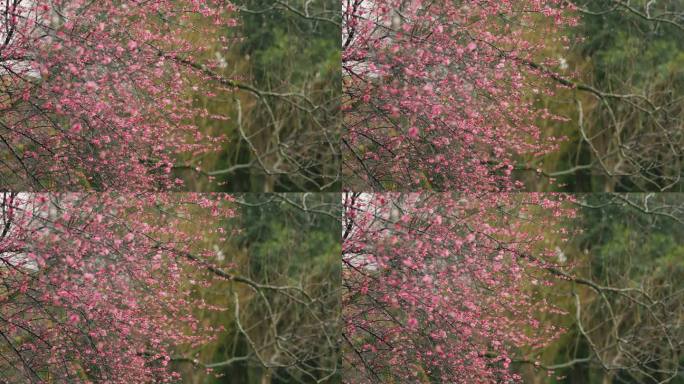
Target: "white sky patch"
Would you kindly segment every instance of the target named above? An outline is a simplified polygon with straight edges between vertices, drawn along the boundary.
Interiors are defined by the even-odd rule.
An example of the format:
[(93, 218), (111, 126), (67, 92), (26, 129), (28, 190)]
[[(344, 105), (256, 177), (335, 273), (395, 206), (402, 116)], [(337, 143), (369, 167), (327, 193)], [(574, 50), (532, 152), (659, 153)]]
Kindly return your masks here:
[(556, 246), (555, 249), (556, 254), (557, 258), (560, 263), (565, 263), (567, 260), (567, 258), (564, 252), (560, 247)]
[(222, 251), (218, 245), (214, 244), (213, 248), (214, 252), (215, 250), (217, 261), (221, 262), (225, 260), (225, 256), (223, 251)]
[[(26, 252), (17, 253), (15, 252), (8, 252), (4, 253), (0, 252), (0, 258), (6, 263), (13, 266), (25, 268), (34, 271), (38, 271), (38, 266), (35, 260), (29, 258)], [(31, 195), (27, 193), (18, 193), (14, 199), (20, 203), (14, 207), (20, 210), (31, 210), (32, 208), (29, 202)], [(10, 224), (10, 228), (6, 236), (7, 237), (11, 238), (16, 231), (11, 222)], [(5, 228), (6, 222), (5, 215), (0, 214), (0, 228)], [(3, 192), (4, 194), (8, 194), (7, 192)], [(4, 267), (0, 264), (0, 268)]]
[[(35, 9), (33, 0), (19, 0), (13, 16), (8, 14), (10, 13), (8, 2), (0, 1), (0, 45), (3, 49), (9, 32), (13, 28), (11, 23), (16, 22), (13, 30), (23, 33), (27, 32), (27, 22), (32, 21), (37, 24), (44, 23), (41, 14)], [(16, 73), (26, 76), (38, 79), (42, 77), (39, 70), (35, 68), (34, 63), (30, 57), (31, 53), (30, 50), (27, 54), (28, 58), (22, 59), (14, 59), (12, 58), (0, 59), (3, 65)], [(43, 36), (46, 42), (50, 41), (52, 32), (50, 29), (38, 26), (33, 28), (33, 32), (35, 36)], [(52, 26), (57, 25), (61, 22), (61, 18), (56, 12), (52, 12), (51, 22)], [(11, 47), (16, 41), (19, 33), (14, 32), (7, 45)], [(0, 76), (6, 75), (11, 72), (4, 68), (0, 68)]]

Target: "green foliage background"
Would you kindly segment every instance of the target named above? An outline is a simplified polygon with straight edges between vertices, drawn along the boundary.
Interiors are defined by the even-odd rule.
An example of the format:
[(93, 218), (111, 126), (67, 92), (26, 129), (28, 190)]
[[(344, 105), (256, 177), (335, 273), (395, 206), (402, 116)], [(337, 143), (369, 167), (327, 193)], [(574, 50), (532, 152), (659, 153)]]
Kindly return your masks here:
[[(339, 318), (339, 291), (341, 284), (339, 256), (341, 252), (340, 231), (338, 218), (341, 213), (339, 194), (293, 194), (252, 194), (238, 195), (239, 218), (235, 224), (237, 231), (218, 247), (225, 255), (225, 266), (231, 269), (231, 273), (247, 277), (262, 284), (299, 286), (318, 300), (313, 309), (319, 317), (314, 320), (303, 306), (295, 304), (276, 291), (264, 291), (273, 312), (278, 316), (276, 323), (284, 344), (288, 345), (295, 336), (304, 340), (299, 347), (306, 350), (311, 358), (301, 364), (322, 369), (313, 377), (293, 368), (265, 368), (253, 359), (215, 368), (212, 374), (206, 374), (202, 368), (185, 361), (176, 362), (183, 375), (183, 383), (210, 384), (226, 383), (237, 384), (264, 384), (313, 383), (335, 370), (338, 364), (337, 339), (329, 340), (326, 336), (336, 337)], [(226, 281), (211, 286), (198, 292), (208, 303), (227, 308), (222, 312), (196, 310), (207, 327), (225, 327), (216, 341), (199, 349), (190, 349), (179, 351), (180, 356), (195, 358), (206, 364), (216, 363), (247, 354), (252, 350), (244, 335), (240, 334), (234, 316), (235, 301), (232, 293), (237, 293), (240, 303), (240, 319), (255, 343), (266, 346), (269, 333), (269, 315), (263, 299), (243, 285)], [(286, 201), (301, 202), (302, 198), (319, 212), (304, 211)], [(274, 355), (274, 351), (267, 346), (260, 352), (266, 360)], [(340, 381), (334, 373), (326, 382), (333, 383)]]
[[(679, 179), (684, 168), (682, 151), (684, 107), (684, 29), (664, 22), (653, 22), (616, 5), (615, 0), (591, 0), (574, 2), (587, 12), (578, 12), (579, 26), (565, 29), (570, 51), (565, 50), (557, 40), (550, 40), (546, 55), (552, 58), (562, 58), (567, 64), (567, 69), (555, 67), (566, 79), (572, 79), (575, 83), (588, 85), (606, 94), (631, 95), (636, 97), (626, 99), (606, 97), (603, 101), (588, 92), (575, 89), (561, 89), (553, 95), (539, 100), (540, 105), (569, 120), (565, 122), (552, 121), (541, 123), (544, 134), (562, 136), (566, 138), (559, 151), (554, 151), (540, 160), (527, 159), (528, 166), (521, 166), (517, 175), (527, 183), (527, 189), (531, 191), (599, 192), (684, 191), (684, 185)], [(622, 167), (624, 173), (612, 175), (603, 170), (598, 157), (617, 150), (623, 151), (629, 165)], [(651, 12), (655, 14), (684, 12), (684, 2), (676, 1), (650, 2)], [(583, 138), (579, 130), (580, 116), (577, 101), (583, 104), (583, 123), (587, 135), (595, 145), (592, 149)], [(634, 9), (643, 10), (648, 0), (628, 1)], [(618, 161), (612, 153), (604, 162), (611, 169)], [(557, 183), (548, 182), (550, 177), (556, 179)], [(535, 172), (539, 168), (543, 170), (542, 174)], [(640, 96), (648, 96), (648, 102)]]
[[(684, 328), (681, 322), (684, 317), (684, 222), (667, 216), (673, 212), (662, 210), (663, 215), (643, 212), (613, 194), (588, 194), (578, 196), (582, 205), (579, 209), (579, 216), (574, 225), (576, 235), (572, 241), (562, 246), (562, 251), (574, 268), (574, 274), (602, 285), (628, 289), (645, 289), (658, 303), (654, 307), (673, 338), (680, 343), (684, 340)], [(553, 322), (567, 329), (560, 339), (552, 343), (537, 359), (545, 366), (568, 363), (574, 359), (593, 356), (592, 348), (582, 335), (575, 320), (576, 306), (571, 294), (577, 293), (581, 301), (584, 328), (590, 331), (593, 341), (600, 346), (609, 346), (604, 358), (610, 361), (615, 355), (608, 310), (597, 294), (587, 287), (561, 281), (544, 294), (550, 301), (566, 311), (566, 315), (548, 317), (545, 321)], [(620, 295), (606, 294), (620, 322), (619, 331), (624, 336), (626, 349), (631, 342), (642, 352), (651, 354), (649, 359), (642, 359), (644, 365), (652, 369), (671, 368), (673, 364), (684, 368), (684, 358), (681, 354), (681, 345), (672, 353), (668, 351), (666, 340), (649, 338), (652, 321), (647, 312)], [(668, 379), (670, 375), (665, 373), (655, 374), (653, 380), (634, 371), (624, 369), (604, 370), (595, 359), (592, 363), (580, 363), (557, 369), (550, 376), (543, 370), (535, 370), (528, 364), (519, 364), (518, 368), (529, 383), (615, 384), (620, 383), (650, 383)], [(659, 207), (682, 205), (684, 194), (655, 194), (647, 198), (656, 213)], [(622, 195), (632, 201), (643, 201), (647, 194)], [(684, 383), (681, 373), (668, 383)]]
[[(189, 190), (242, 192), (335, 191), (340, 190), (339, 171), (338, 140), (340, 131), (339, 100), (341, 93), (341, 59), (339, 26), (340, 8), (336, 0), (288, 1), (290, 7), (300, 10), (308, 9), (311, 15), (319, 15), (330, 22), (306, 18), (270, 0), (240, 0), (235, 2), (240, 8), (239, 16), (240, 26), (229, 32), (221, 31), (231, 42), (231, 55), (224, 58), (226, 65), (220, 74), (265, 92), (284, 94), (298, 93), (305, 96), (313, 105), (295, 96), (282, 97), (265, 95), (260, 99), (246, 91), (236, 91), (205, 83), (195, 95), (196, 102), (213, 114), (229, 115), (230, 121), (203, 119), (198, 121), (201, 130), (217, 136), (224, 135), (228, 140), (218, 154), (213, 153), (201, 158), (185, 159), (190, 166), (177, 172), (189, 183)], [(239, 132), (240, 119), (245, 136), (251, 141), (251, 146)], [(192, 168), (199, 165), (203, 173), (194, 172)], [(216, 178), (211, 181), (207, 173)]]

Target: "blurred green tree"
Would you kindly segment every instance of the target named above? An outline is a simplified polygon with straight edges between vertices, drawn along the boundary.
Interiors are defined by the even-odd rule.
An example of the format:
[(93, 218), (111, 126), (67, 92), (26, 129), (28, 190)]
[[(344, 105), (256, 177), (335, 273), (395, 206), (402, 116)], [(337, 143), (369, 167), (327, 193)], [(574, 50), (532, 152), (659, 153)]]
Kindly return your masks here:
[[(254, 289), (227, 280), (218, 290), (216, 283), (197, 293), (210, 304), (227, 308), (225, 312), (219, 313), (197, 309), (208, 327), (222, 327), (226, 329), (215, 342), (196, 350), (179, 351), (179, 358), (176, 363), (184, 374), (184, 382), (208, 384), (228, 383), (239, 384), (331, 383), (340, 382), (337, 372), (338, 360), (340, 265), (340, 200), (338, 194), (247, 194), (238, 196), (240, 216), (239, 230), (217, 247), (217, 256), (231, 272), (267, 287), (279, 287), (275, 289)], [(203, 368), (210, 368), (214, 372), (207, 374)]]
[(528, 375), (528, 382), (575, 383), (684, 383), (684, 359), (681, 354), (684, 349), (684, 271), (684, 194), (591, 194), (580, 198), (581, 216), (577, 224), (580, 230), (574, 240), (558, 252), (574, 265), (574, 280), (559, 283), (547, 293), (547, 297), (566, 311), (568, 315), (546, 320), (561, 323), (567, 330), (566, 334), (539, 358), (542, 367), (553, 369), (554, 373), (549, 379), (545, 371)]
[[(583, 0), (576, 3), (580, 20), (579, 26), (569, 31), (567, 37), (572, 42), (568, 53), (552, 52), (548, 54), (557, 57), (557, 68), (572, 87), (540, 101), (553, 112), (569, 118), (567, 122), (552, 122), (547, 125), (547, 132), (565, 136), (568, 140), (562, 145), (560, 150), (547, 156), (539, 162), (523, 167), (522, 177), (529, 182), (530, 190), (560, 190), (578, 192), (681, 191), (684, 187), (681, 178), (684, 172), (684, 110), (682, 101), (684, 97), (684, 3), (678, 0), (652, 1)], [(556, 178), (560, 185), (546, 182), (548, 177)]]
[[(338, 140), (341, 128), (339, 105), (341, 94), (339, 4), (333, 0), (296, 0), (282, 1), (260, 0), (241, 0), (236, 2), (240, 9), (241, 25), (234, 36), (224, 37), (233, 47), (230, 57), (217, 57), (215, 71), (225, 79), (233, 79), (247, 87), (236, 88), (226, 84), (202, 84), (195, 96), (198, 102), (210, 113), (199, 121), (204, 130), (217, 135), (225, 135), (228, 139), (220, 154), (210, 154), (202, 158), (187, 159), (188, 166), (179, 172), (194, 185), (194, 189), (240, 192), (334, 191), (340, 189)], [(230, 115), (231, 119), (227, 121), (211, 118), (219, 114)]]

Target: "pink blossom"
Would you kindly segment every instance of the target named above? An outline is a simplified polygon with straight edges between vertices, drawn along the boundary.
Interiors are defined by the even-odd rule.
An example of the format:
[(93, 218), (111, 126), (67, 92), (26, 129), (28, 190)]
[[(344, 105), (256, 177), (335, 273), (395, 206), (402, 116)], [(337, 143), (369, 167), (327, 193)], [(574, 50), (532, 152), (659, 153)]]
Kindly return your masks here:
[(414, 138), (414, 139), (418, 137), (419, 132), (418, 128), (414, 126), (409, 129), (408, 132), (409, 137)]
[[(434, 190), (483, 191), (493, 192), (514, 190), (520, 187), (509, 168), (502, 168), (498, 165), (521, 157), (539, 157), (556, 148), (553, 140), (539, 140), (539, 123), (555, 117), (530, 102), (529, 95), (543, 84), (553, 90), (554, 85), (538, 81), (544, 76), (524, 58), (543, 57), (548, 34), (557, 33), (558, 24), (572, 23), (572, 6), (556, 0), (525, 0), (518, 2), (487, 0), (483, 2), (439, 1), (427, 5), (425, 1), (411, 0), (400, 3), (394, 0), (359, 0), (357, 6), (344, 8), (342, 67), (344, 77), (346, 144), (343, 148), (345, 159), (343, 172), (351, 185), (366, 185), (366, 190), (393, 189), (408, 191), (429, 187)], [(407, 138), (396, 136), (404, 125)], [(493, 148), (503, 148), (494, 156)]]
[(73, 313), (69, 315), (69, 322), (73, 324), (77, 324), (80, 320), (80, 318), (77, 314)]
[[(197, 308), (203, 303), (184, 288), (180, 273), (201, 276), (205, 272), (200, 265), (187, 258), (187, 250), (177, 244), (194, 244), (198, 260), (209, 254), (198, 242), (198, 230), (213, 233), (223, 220), (233, 216), (229, 196), (205, 196), (190, 194), (147, 194), (83, 193), (57, 194), (5, 193), (2, 199), (3, 209), (15, 212), (11, 218), (12, 228), (0, 241), (0, 256), (14, 247), (30, 248), (29, 259), (40, 261), (41, 269), (38, 276), (22, 268), (7, 269), (0, 273), (0, 285), (15, 294), (0, 296), (0, 329), (21, 350), (31, 351), (32, 358), (22, 364), (15, 359), (0, 360), (0, 371), (9, 374), (10, 382), (30, 382), (34, 377), (15, 369), (18, 365), (44, 374), (56, 382), (85, 383), (86, 379), (73, 375), (72, 367), (98, 366), (98, 370), (90, 373), (89, 380), (117, 384), (168, 383), (175, 382), (171, 366), (160, 365), (157, 357), (145, 353), (151, 351), (167, 357), (177, 345), (201, 345), (214, 338), (216, 330), (201, 328), (189, 308)], [(140, 234), (121, 242), (123, 232)], [(188, 231), (182, 229), (192, 218), (194, 230)], [(25, 207), (34, 207), (39, 214), (34, 215)], [(92, 220), (100, 211), (108, 214)], [(219, 216), (211, 216), (212, 209), (218, 210)]]
[[(169, 173), (160, 172), (159, 164), (174, 163), (179, 157), (196, 156), (219, 148), (219, 140), (202, 133), (194, 121), (207, 111), (187, 98), (188, 90), (194, 85), (215, 82), (217, 78), (206, 71), (208, 50), (226, 52), (231, 48), (223, 38), (235, 23), (236, 6), (225, 0), (196, 0), (190, 1), (156, 0), (137, 6), (114, 0), (83, 1), (73, 0), (54, 1), (33, 0), (21, 2), (19, 14), (25, 14), (8, 24), (14, 32), (2, 47), (3, 56), (34, 57), (38, 65), (32, 65), (26, 60), (4, 60), (3, 88), (11, 96), (3, 113), (3, 123), (7, 130), (18, 134), (5, 135), (5, 145), (19, 155), (0, 164), (0, 179), (6, 181), (6, 174), (13, 173), (16, 185), (2, 186), (19, 190), (42, 190), (46, 189), (77, 190), (85, 185), (121, 191), (164, 190), (177, 188), (176, 179)], [(53, 23), (48, 19), (58, 2), (61, 22)], [(191, 39), (192, 34), (204, 36), (201, 42)], [(88, 140), (75, 139), (87, 130)], [(35, 82), (35, 72), (40, 73), (40, 82)], [(29, 155), (33, 161), (20, 161)], [(132, 159), (156, 159), (151, 162)]]
[[(542, 264), (518, 255), (534, 255), (543, 259), (546, 266), (552, 265), (554, 258), (542, 236), (530, 238), (530, 218), (546, 232), (562, 236), (563, 222), (555, 217), (557, 212), (562, 212), (562, 217), (572, 216), (573, 212), (561, 195), (518, 194), (406, 193), (365, 194), (362, 198), (350, 193), (344, 196), (346, 222), (354, 227), (343, 240), (343, 319), (347, 328), (364, 329), (360, 334), (347, 335), (352, 346), (358, 351), (362, 345), (374, 346), (375, 353), (358, 355), (351, 353), (345, 357), (355, 372), (355, 383), (375, 383), (372, 369), (400, 378), (412, 377), (416, 366), (434, 368), (426, 373), (428, 379), (435, 382), (471, 382), (474, 377), (481, 383), (520, 382), (520, 378), (511, 369), (510, 362), (521, 350), (537, 351), (560, 335), (559, 329), (541, 320), (556, 309), (539, 297), (525, 276), (534, 276), (543, 286), (553, 283)], [(362, 251), (366, 259), (383, 259), (382, 269), (351, 267), (351, 261)], [(398, 222), (390, 220), (399, 209), (403, 214)]]

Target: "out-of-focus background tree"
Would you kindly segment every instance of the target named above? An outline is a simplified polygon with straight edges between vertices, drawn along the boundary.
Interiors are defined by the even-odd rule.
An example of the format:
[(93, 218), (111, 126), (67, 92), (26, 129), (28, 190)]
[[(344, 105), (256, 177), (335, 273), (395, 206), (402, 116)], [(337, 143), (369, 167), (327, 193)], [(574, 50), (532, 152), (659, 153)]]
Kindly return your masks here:
[(338, 367), (340, 266), (340, 228), (341, 202), (338, 194), (246, 194), (237, 196), (239, 221), (235, 226), (239, 229), (224, 240), (207, 238), (206, 242), (215, 243), (217, 264), (232, 273), (255, 283), (251, 286), (243, 281), (229, 280), (200, 289), (196, 292), (211, 306), (218, 306), (226, 310), (219, 312), (197, 308), (193, 309), (207, 327), (224, 329), (213, 343), (193, 349), (179, 351), (174, 363), (183, 374), (183, 383), (204, 384), (230, 383), (235, 384), (339, 383)]
[(571, 279), (559, 281), (545, 292), (548, 300), (566, 311), (566, 315), (552, 316), (545, 320), (566, 327), (566, 333), (541, 354), (519, 362), (517, 367), (524, 375), (526, 383), (581, 383), (585, 384), (650, 383), (684, 383), (684, 194), (592, 194), (578, 197), (580, 218), (577, 222), (577, 234), (573, 241), (557, 248), (559, 261), (573, 266)]
[[(557, 60), (558, 77), (548, 81), (563, 82), (571, 86), (539, 101), (552, 112), (569, 119), (565, 122), (544, 121), (546, 134), (567, 137), (560, 149), (541, 158), (529, 159), (519, 169), (518, 174), (530, 191), (555, 190), (580, 192), (683, 191), (684, 184), (681, 180), (684, 170), (684, 2), (677, 0), (654, 1), (646, 0), (583, 0), (576, 2), (580, 24), (567, 30), (568, 52), (556, 44), (550, 47), (546, 55)], [(548, 182), (555, 178), (560, 185)]]
[[(340, 4), (334, 0), (238, 0), (240, 24), (230, 36), (221, 36), (232, 49), (227, 57), (216, 53), (211, 71), (216, 75), (216, 81), (209, 84), (199, 84), (193, 92), (197, 103), (207, 109), (207, 117), (198, 117), (198, 123), (204, 132), (227, 137), (220, 152), (189, 158), (175, 171), (186, 180), (189, 190), (243, 192), (332, 191), (340, 189), (339, 171), (340, 97), (341, 93), (340, 52)], [(227, 121), (216, 116), (230, 116)]]

